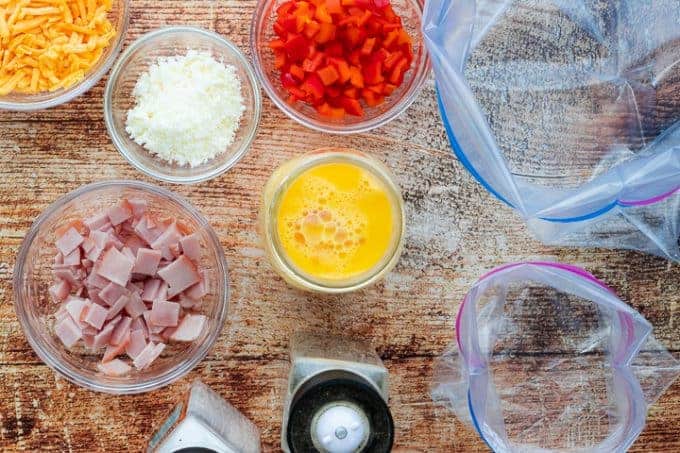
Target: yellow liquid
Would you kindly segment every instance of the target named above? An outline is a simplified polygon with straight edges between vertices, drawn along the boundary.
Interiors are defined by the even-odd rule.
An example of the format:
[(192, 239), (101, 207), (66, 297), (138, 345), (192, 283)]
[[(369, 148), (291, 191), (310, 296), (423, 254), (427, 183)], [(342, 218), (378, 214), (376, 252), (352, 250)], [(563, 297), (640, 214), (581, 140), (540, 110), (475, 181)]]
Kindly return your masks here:
[(327, 163), (310, 168), (299, 175), (282, 195), (276, 219), (278, 236), (284, 253), (291, 264), (310, 277), (327, 280), (345, 280), (360, 276), (372, 270), (390, 250), (393, 240), (395, 206), (384, 183), (369, 171), (355, 164), (343, 163)]

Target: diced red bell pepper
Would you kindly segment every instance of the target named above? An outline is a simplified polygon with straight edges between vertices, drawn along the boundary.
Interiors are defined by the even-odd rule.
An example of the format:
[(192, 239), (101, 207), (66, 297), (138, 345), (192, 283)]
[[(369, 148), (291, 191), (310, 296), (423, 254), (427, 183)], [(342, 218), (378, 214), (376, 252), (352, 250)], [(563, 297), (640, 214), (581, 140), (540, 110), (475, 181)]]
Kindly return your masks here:
[(343, 91), (343, 95), (346, 97), (354, 99), (358, 99), (359, 97), (359, 92), (357, 88), (355, 87), (351, 87), (349, 88), (348, 88)]
[(299, 84), (298, 83), (290, 72), (283, 72), (280, 77), (282, 84), (285, 88), (295, 87)]
[(396, 89), (397, 87), (396, 85), (388, 83), (387, 82), (384, 86), (383, 94), (387, 96), (391, 95)]
[(328, 117), (338, 119), (343, 119), (345, 112), (343, 108), (337, 108), (331, 107), (328, 103), (324, 103), (316, 107), (317, 111), (322, 115)]
[(326, 57), (323, 53), (319, 52), (312, 59), (308, 58), (303, 61), (302, 67), (305, 72), (314, 72), (320, 67)]
[(339, 14), (337, 15), (343, 14), (344, 11), (340, 0), (325, 0), (325, 2), (326, 8), (329, 14)]
[(364, 112), (358, 100), (351, 98), (345, 97), (341, 99), (341, 104), (346, 113), (356, 116), (363, 116)]
[(345, 60), (341, 58), (330, 58), (329, 56), (328, 61), (333, 64), (338, 71), (339, 77), (339, 82), (343, 84), (350, 80), (351, 75), (350, 70), (349, 64)]
[(295, 16), (290, 16), (280, 21), (280, 23), (287, 32), (292, 33), (298, 33), (298, 24), (297, 17)]
[(269, 42), (269, 47), (274, 50), (279, 50), (284, 49), (285, 43), (284, 41), (280, 39), (276, 39)]
[(320, 25), (317, 21), (311, 20), (309, 20), (305, 25), (304, 30), (304, 34), (307, 38), (311, 39), (312, 38), (318, 33), (320, 29)]
[(383, 82), (384, 78), (382, 74), (382, 62), (378, 60), (379, 61), (372, 61), (363, 67), (362, 74), (363, 74), (364, 82), (368, 85), (372, 85), (377, 84)]
[(382, 95), (384, 91), (384, 87), (385, 85), (384, 83), (380, 83), (375, 85), (370, 85), (365, 88), (368, 89), (379, 95)]
[(333, 42), (333, 43), (326, 46), (326, 50), (325, 52), (328, 56), (332, 57), (336, 57), (338, 58), (343, 56), (344, 54), (344, 49), (342, 45), (338, 42)]
[(278, 21), (274, 23), (273, 27), (274, 31), (279, 38), (286, 39), (288, 32)]
[(291, 87), (287, 88), (288, 92), (293, 96), (300, 100), (304, 100), (307, 96), (307, 93), (300, 88), (296, 86), (295, 87)]
[(320, 44), (323, 44), (335, 38), (336, 32), (336, 26), (331, 23), (321, 23), (319, 32), (315, 35), (315, 41)]
[(290, 73), (294, 77), (299, 81), (303, 81), (305, 77), (305, 73), (302, 67), (295, 64), (292, 64), (289, 69)]
[(407, 59), (402, 57), (395, 65), (390, 74), (389, 79), (389, 83), (396, 85), (401, 85), (403, 82), (404, 74), (408, 69), (409, 65)]
[(281, 69), (286, 65), (287, 59), (286, 54), (284, 50), (275, 50), (275, 59), (274, 64), (277, 69)]
[(399, 35), (397, 41), (398, 44), (412, 44), (412, 40), (408, 33), (402, 28), (398, 31)]
[(288, 1), (283, 3), (276, 9), (277, 17), (281, 17), (289, 15), (291, 12), (295, 7), (296, 2), (294, 1)]
[(356, 23), (359, 27), (363, 27), (366, 23), (372, 16), (372, 15), (371, 11), (367, 10), (365, 10), (361, 15), (357, 17)]
[(358, 67), (354, 66), (350, 66), (350, 81), (353, 86), (359, 88), (363, 88), (364, 86), (364, 78), (361, 71)]
[(289, 58), (293, 61), (301, 61), (308, 56), (309, 50), (308, 42), (304, 36), (300, 35), (292, 35), (285, 44), (285, 49)]
[(369, 38), (365, 40), (362, 47), (361, 48), (361, 53), (364, 55), (370, 55), (372, 52), (376, 42), (376, 38), (372, 37), (374, 38)]
[(325, 67), (318, 70), (317, 74), (321, 80), (324, 85), (327, 86), (331, 85), (336, 82), (339, 78), (339, 74), (334, 65), (329, 65)]
[(390, 0), (373, 0), (373, 2), (377, 8), (383, 9), (384, 8), (388, 6), (390, 6)]
[(362, 97), (368, 106), (373, 107), (380, 105), (384, 101), (384, 97), (380, 95), (376, 95), (373, 91), (366, 89), (362, 89)]
[(323, 23), (333, 24), (333, 20), (325, 4), (320, 4), (316, 9), (314, 17), (320, 22)]
[(385, 59), (383, 63), (384, 67), (385, 70), (389, 71), (393, 69), (393, 68), (400, 59), (404, 57), (401, 51), (395, 51), (388, 55), (386, 59)]
[(353, 65), (357, 66), (361, 66), (361, 54), (360, 49), (357, 49), (349, 54), (347, 58), (348, 62)]
[(350, 48), (353, 48), (358, 46), (362, 43), (365, 38), (365, 32), (357, 27), (351, 26), (353, 27), (347, 27), (344, 34), (346, 38)]
[(338, 99), (341, 95), (341, 91), (339, 88), (332, 86), (329, 86), (325, 87), (325, 93), (329, 102), (332, 106), (339, 106), (339, 99)]
[(300, 88), (308, 94), (315, 99), (319, 100), (323, 98), (324, 90), (323, 84), (318, 75), (311, 73), (307, 77), (303, 83)]
[(399, 31), (395, 29), (395, 30), (390, 31), (382, 42), (383, 47), (386, 48), (390, 48), (396, 43), (399, 36)]

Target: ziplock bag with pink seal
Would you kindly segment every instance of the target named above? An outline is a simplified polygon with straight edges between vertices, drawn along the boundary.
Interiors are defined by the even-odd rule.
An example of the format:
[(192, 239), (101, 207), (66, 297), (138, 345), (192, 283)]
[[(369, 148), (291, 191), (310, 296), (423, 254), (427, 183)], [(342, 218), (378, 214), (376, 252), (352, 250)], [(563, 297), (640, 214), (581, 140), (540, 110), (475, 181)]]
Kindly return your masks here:
[(453, 149), (460, 161), (485, 188), (520, 213), (538, 239), (550, 244), (638, 249), (680, 262), (680, 15), (677, 0), (428, 0), (424, 11), (423, 32), (435, 73), (441, 115)]
[(494, 452), (623, 452), (632, 444), (644, 428), (648, 408), (680, 374), (680, 363), (653, 337), (650, 323), (616, 296), (610, 288), (580, 268), (556, 263), (535, 262), (511, 264), (498, 268), (479, 279), (464, 298), (456, 322), (456, 342), (438, 363), (432, 393), (433, 399), (449, 407), (459, 418), (473, 426)]

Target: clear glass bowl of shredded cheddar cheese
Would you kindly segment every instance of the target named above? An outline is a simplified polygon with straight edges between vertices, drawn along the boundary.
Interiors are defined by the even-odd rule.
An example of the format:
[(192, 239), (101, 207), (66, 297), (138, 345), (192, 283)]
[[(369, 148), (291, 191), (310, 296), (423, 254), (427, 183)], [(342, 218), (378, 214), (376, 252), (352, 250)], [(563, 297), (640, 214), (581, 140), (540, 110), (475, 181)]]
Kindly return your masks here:
[(214, 32), (194, 27), (177, 26), (160, 29), (144, 35), (127, 48), (113, 67), (105, 90), (104, 107), (107, 129), (116, 148), (135, 167), (151, 177), (172, 183), (193, 184), (219, 176), (237, 163), (250, 147), (255, 136), (260, 117), (261, 97), (254, 71), (246, 58), (234, 44)]
[(56, 1), (34, 0), (0, 0), (0, 109), (20, 111), (50, 108), (69, 101), (87, 91), (99, 81), (108, 70), (121, 50), (128, 23), (129, 2), (125, 0), (70, 0)]

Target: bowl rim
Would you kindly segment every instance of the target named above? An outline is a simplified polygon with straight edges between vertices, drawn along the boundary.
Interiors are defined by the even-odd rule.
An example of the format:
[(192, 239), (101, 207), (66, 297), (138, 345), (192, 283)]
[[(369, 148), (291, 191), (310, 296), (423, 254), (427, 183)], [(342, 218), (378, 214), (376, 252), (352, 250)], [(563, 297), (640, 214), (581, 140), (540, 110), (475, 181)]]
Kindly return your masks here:
[(4, 110), (20, 112), (25, 111), (33, 111), (52, 108), (71, 101), (88, 91), (107, 73), (120, 53), (125, 41), (129, 25), (130, 5), (130, 0), (119, 0), (123, 10), (121, 23), (112, 52), (109, 55), (99, 69), (91, 73), (86, 73), (84, 79), (79, 83), (68, 88), (58, 95), (50, 98), (38, 101), (16, 102), (3, 101), (0, 97), (0, 110)]
[[(227, 320), (230, 294), (228, 267), (223, 248), (215, 231), (205, 217), (186, 199), (166, 189), (146, 182), (129, 180), (108, 180), (85, 185), (60, 197), (49, 205), (34, 221), (23, 240), (18, 253), (14, 268), (13, 285), (14, 309), (25, 337), (36, 354), (46, 365), (71, 382), (87, 389), (100, 392), (119, 395), (145, 393), (168, 385), (186, 375), (203, 360), (221, 333)], [(185, 361), (180, 363), (162, 375), (139, 382), (114, 384), (101, 382), (89, 378), (67, 366), (50, 354), (43, 346), (43, 342), (36, 333), (28, 319), (27, 311), (23, 306), (23, 271), (28, 252), (43, 223), (65, 204), (95, 190), (115, 187), (131, 188), (148, 192), (168, 198), (178, 204), (201, 223), (205, 229), (217, 256), (217, 268), (223, 276), (224, 296), (215, 303), (220, 303), (220, 309), (216, 319), (216, 328), (211, 331), (195, 353)]]
[[(215, 178), (223, 174), (237, 164), (251, 147), (259, 129), (262, 110), (262, 97), (257, 77), (251, 64), (242, 51), (233, 42), (217, 33), (200, 27), (181, 25), (183, 26), (165, 26), (144, 34), (138, 38), (125, 49), (115, 63), (108, 78), (105, 88), (103, 106), (105, 123), (108, 134), (116, 149), (130, 164), (143, 173), (157, 180), (177, 184), (195, 184)], [(170, 175), (166, 172), (153, 170), (143, 164), (127, 149), (121, 138), (122, 134), (114, 127), (112, 107), (113, 88), (132, 53), (144, 44), (159, 37), (176, 33), (193, 33), (212, 40), (229, 50), (236, 58), (247, 75), (247, 80), (253, 91), (252, 125), (240, 148), (223, 164), (211, 170), (196, 175), (179, 177)]]
[[(352, 125), (327, 123), (313, 119), (297, 110), (290, 107), (275, 91), (269, 77), (264, 73), (260, 56), (257, 36), (264, 18), (264, 9), (278, 0), (263, 0), (258, 2), (252, 17), (250, 31), (250, 43), (252, 58), (257, 76), (265, 91), (274, 104), (286, 115), (300, 124), (311, 129), (321, 132), (339, 135), (348, 135), (366, 132), (385, 125), (400, 115), (409, 108), (418, 96), (431, 71), (431, 60), (427, 49), (423, 42), (422, 48), (423, 56), (423, 62), (421, 66), (413, 67), (416, 71), (412, 88), (408, 91), (389, 109), (374, 118), (362, 120)], [(422, 0), (405, 0), (418, 10), (422, 19), (423, 9)]]

